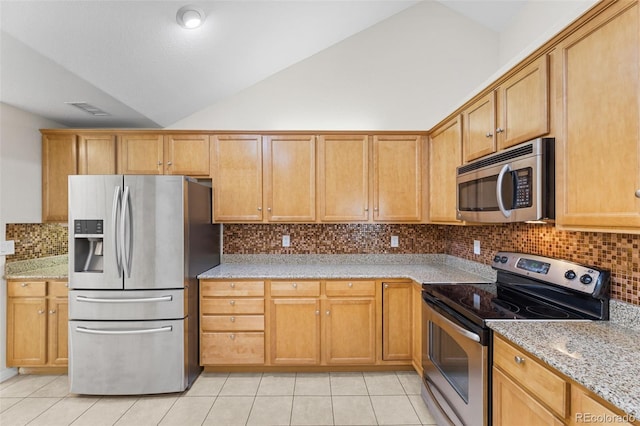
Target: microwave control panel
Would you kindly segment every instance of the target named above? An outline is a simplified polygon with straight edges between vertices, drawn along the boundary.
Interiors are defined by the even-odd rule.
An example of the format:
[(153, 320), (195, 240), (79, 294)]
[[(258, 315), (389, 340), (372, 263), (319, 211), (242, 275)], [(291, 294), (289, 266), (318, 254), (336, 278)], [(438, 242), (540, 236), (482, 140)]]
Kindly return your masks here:
[(525, 169), (520, 169), (513, 172), (515, 183), (515, 193), (514, 208), (524, 208), (532, 206), (532, 168), (523, 168)]

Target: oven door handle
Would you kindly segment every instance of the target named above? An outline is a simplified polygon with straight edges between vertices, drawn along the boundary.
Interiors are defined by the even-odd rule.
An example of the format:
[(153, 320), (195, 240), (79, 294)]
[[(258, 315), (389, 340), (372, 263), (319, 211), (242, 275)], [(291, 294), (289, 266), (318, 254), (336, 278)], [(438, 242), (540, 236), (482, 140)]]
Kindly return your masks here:
[(499, 209), (503, 215), (507, 218), (511, 216), (511, 210), (507, 210), (504, 205), (502, 197), (502, 186), (504, 177), (506, 173), (511, 171), (511, 168), (509, 164), (505, 164), (502, 168), (499, 173), (497, 178), (496, 189), (496, 197)]
[(424, 387), (429, 394), (431, 400), (439, 411), (442, 417), (448, 424), (450, 426), (462, 425), (463, 424), (457, 416), (457, 414), (453, 413), (456, 417), (455, 420), (458, 422), (456, 423), (450, 419), (448, 414), (443, 408), (436, 396), (434, 390), (440, 394), (442, 398), (446, 399), (440, 392), (435, 384), (427, 377), (424, 378), (425, 385)]
[(479, 343), (481, 342), (481, 338), (478, 334), (471, 332), (461, 327), (442, 315), (438, 315), (438, 318), (441, 319), (450, 326), (459, 334), (466, 338)]

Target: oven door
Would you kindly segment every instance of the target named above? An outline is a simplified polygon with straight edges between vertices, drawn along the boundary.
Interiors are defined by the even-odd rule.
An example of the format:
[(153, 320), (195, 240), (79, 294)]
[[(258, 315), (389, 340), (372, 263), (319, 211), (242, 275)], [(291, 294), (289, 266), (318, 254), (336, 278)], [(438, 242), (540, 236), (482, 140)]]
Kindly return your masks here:
[(453, 315), (447, 310), (423, 300), (423, 329), (424, 337), (423, 360), (424, 376), (423, 398), (439, 425), (489, 425), (489, 402), (488, 369), (489, 343), (488, 332)]

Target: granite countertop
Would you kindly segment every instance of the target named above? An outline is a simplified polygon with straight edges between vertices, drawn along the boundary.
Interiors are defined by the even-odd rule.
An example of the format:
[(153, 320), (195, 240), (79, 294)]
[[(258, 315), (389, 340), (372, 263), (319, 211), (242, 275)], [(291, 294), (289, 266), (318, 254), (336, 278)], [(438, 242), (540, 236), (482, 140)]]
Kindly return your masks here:
[(495, 273), (489, 266), (446, 255), (233, 255), (224, 257), (222, 264), (199, 275), (200, 279), (341, 279), (405, 278), (411, 279), (419, 283), (442, 283), (457, 282), (474, 283), (495, 281)]
[(29, 260), (10, 262), (5, 264), (5, 279), (66, 279), (68, 276), (68, 255), (60, 255), (58, 256), (52, 256)]
[(640, 418), (640, 341), (640, 307), (611, 299), (611, 321), (518, 321), (510, 320), (488, 321), (489, 327), (559, 371), (637, 419)]

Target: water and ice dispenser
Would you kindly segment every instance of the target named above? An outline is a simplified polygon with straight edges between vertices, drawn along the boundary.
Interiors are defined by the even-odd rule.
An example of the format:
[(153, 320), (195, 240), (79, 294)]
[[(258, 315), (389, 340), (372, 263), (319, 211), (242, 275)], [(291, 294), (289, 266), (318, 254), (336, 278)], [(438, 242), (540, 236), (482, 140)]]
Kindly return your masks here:
[(103, 251), (104, 235), (103, 220), (74, 220), (74, 238), (75, 242), (74, 267), (74, 272), (85, 272), (102, 273), (104, 270), (104, 260)]

